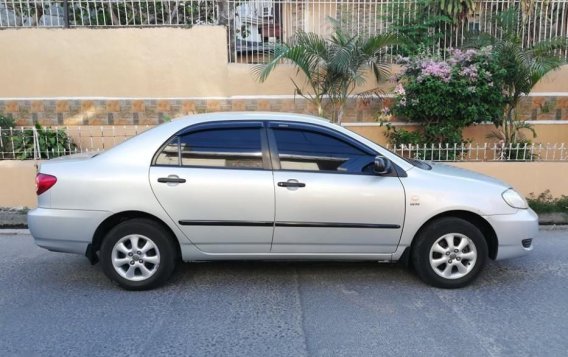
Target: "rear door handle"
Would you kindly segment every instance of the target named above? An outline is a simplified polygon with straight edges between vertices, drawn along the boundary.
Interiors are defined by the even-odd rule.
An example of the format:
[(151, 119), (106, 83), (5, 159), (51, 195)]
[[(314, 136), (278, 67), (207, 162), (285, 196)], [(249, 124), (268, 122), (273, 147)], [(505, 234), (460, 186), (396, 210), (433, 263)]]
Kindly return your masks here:
[(168, 177), (162, 177), (157, 180), (160, 183), (185, 183), (186, 181), (186, 179), (177, 177), (178, 176), (170, 176)]
[(291, 181), (288, 181), (284, 182), (279, 182), (276, 184), (280, 187), (304, 187), (307, 185), (304, 183)]

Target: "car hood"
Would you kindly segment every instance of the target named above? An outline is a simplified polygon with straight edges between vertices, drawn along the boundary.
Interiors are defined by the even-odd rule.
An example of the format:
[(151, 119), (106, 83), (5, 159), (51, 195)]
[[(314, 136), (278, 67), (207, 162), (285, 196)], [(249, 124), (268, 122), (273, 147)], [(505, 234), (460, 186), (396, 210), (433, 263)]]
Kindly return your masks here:
[(491, 183), (506, 188), (508, 188), (512, 186), (502, 181), (492, 177), (469, 170), (445, 164), (429, 162), (429, 164), (432, 168), (432, 172), (442, 175), (446, 176), (457, 177), (463, 179), (474, 181), (482, 181), (487, 183)]

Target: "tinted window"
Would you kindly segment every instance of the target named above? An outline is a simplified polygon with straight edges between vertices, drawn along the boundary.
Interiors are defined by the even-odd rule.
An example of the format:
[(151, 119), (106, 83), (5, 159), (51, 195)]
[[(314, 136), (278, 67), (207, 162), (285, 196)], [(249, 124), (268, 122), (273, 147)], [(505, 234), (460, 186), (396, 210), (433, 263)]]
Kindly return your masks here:
[(228, 128), (226, 129), (213, 129), (194, 132), (180, 137), (181, 162), (182, 166), (203, 166), (236, 168), (263, 168), (263, 163), (261, 145), (261, 133), (260, 128)]
[(322, 171), (363, 172), (364, 168), (369, 165), (375, 157), (354, 146), (338, 138), (328, 135), (311, 131), (295, 129), (278, 129), (274, 129), (281, 167), (282, 169), (297, 170)]
[(179, 139), (176, 137), (167, 144), (157, 157), (155, 164), (158, 165), (172, 165), (179, 166)]

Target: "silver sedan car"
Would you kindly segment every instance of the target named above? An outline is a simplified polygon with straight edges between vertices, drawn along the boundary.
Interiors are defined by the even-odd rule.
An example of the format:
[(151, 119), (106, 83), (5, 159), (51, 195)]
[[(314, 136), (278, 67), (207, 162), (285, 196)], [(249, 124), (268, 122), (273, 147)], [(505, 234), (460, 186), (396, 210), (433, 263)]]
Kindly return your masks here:
[(94, 264), (100, 260), (105, 275), (125, 289), (138, 290), (154, 288), (167, 281), (179, 261), (246, 260), (362, 260), (384, 262), (404, 261), (410, 264), (422, 280), (431, 285), (444, 288), (462, 287), (474, 280), (489, 259), (502, 259), (520, 256), (532, 250), (532, 240), (538, 232), (537, 217), (521, 196), (505, 183), (472, 172), (443, 165), (402, 158), (380, 146), (344, 128), (315, 117), (294, 114), (257, 113), (215, 113), (191, 116), (160, 125), (100, 154), (56, 159), (42, 163), (37, 178), (38, 207), (28, 213), (28, 225), (37, 245), (53, 251), (83, 254)]

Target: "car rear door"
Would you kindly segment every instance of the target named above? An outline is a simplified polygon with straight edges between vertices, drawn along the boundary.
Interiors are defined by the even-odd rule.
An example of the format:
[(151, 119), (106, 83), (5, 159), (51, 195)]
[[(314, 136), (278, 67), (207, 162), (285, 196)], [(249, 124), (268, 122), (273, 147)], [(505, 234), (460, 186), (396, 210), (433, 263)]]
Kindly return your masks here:
[(402, 184), (394, 172), (381, 176), (373, 173), (372, 166), (376, 153), (345, 135), (322, 126), (283, 122), (274, 122), (269, 124), (269, 135), (274, 171), (276, 210), (275, 229), (271, 253), (322, 253), (326, 254), (391, 253), (395, 251), (401, 235), (405, 211), (405, 196)]
[(161, 205), (179, 227), (201, 251), (213, 253), (269, 253), (273, 233), (274, 211), (274, 187), (268, 152), (266, 133), (260, 121), (239, 122), (229, 121), (227, 122), (216, 122), (193, 126), (173, 137), (157, 154), (150, 169), (149, 179), (154, 192)]

